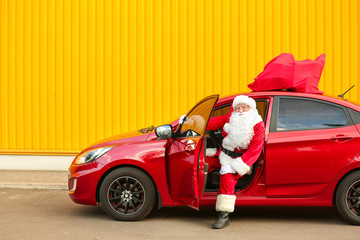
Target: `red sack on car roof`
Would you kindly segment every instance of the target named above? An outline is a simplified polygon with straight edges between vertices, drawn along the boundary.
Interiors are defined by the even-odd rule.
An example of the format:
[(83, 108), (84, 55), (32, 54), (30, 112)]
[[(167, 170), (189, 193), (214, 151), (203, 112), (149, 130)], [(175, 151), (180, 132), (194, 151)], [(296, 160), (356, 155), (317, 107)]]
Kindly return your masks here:
[(256, 77), (254, 82), (247, 86), (254, 91), (284, 90), (284, 89), (292, 91), (308, 93), (323, 94), (318, 88), (318, 85), (325, 62), (325, 54), (323, 54), (314, 60), (306, 59), (308, 60), (299, 61), (295, 60), (292, 54), (287, 53), (283, 53), (273, 59), (265, 66), (263, 71)]

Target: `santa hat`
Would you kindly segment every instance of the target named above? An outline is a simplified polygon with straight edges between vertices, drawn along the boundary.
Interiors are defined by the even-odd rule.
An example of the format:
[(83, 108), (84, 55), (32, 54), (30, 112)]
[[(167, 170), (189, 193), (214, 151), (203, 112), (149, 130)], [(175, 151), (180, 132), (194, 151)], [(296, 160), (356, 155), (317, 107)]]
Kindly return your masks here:
[(251, 109), (256, 109), (256, 104), (255, 100), (247, 96), (243, 95), (240, 95), (236, 97), (235, 98), (233, 102), (232, 106), (235, 110), (235, 107), (239, 104), (244, 104), (248, 105)]

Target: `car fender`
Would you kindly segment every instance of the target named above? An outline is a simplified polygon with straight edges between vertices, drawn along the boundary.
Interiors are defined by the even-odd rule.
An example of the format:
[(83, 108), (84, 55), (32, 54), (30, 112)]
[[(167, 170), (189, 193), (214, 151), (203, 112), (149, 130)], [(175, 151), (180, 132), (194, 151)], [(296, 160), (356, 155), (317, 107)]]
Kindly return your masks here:
[(161, 197), (163, 207), (164, 206), (172, 206), (173, 202), (169, 195), (166, 172), (165, 157), (166, 140), (154, 140), (156, 141), (137, 142), (127, 143), (116, 146), (107, 154), (98, 159), (97, 161), (108, 169), (102, 177), (100, 182), (113, 170), (122, 167), (134, 167), (142, 170), (148, 174), (152, 178), (157, 189)]
[(344, 168), (342, 172), (343, 174), (343, 176), (356, 169), (359, 169), (360, 167), (360, 151), (349, 164)]
[(337, 189), (342, 180), (349, 174), (357, 170), (360, 170), (360, 151), (349, 163), (336, 177), (327, 187), (316, 199), (316, 203), (317, 202), (321, 203), (316, 205), (323, 206), (330, 206), (335, 204), (335, 198)]
[(337, 189), (342, 180), (348, 175), (355, 171), (360, 170), (360, 151), (349, 164), (343, 169), (339, 175), (335, 180), (336, 186), (334, 187), (333, 196), (333, 202), (334, 202)]

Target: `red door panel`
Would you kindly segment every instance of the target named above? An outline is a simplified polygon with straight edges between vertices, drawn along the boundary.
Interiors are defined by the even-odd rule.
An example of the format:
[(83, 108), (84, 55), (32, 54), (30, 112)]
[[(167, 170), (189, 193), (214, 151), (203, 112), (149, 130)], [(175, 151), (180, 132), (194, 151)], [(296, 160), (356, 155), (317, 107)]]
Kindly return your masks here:
[[(168, 172), (169, 185), (170, 187), (169, 191), (172, 198), (178, 201), (186, 204), (193, 207), (197, 208), (198, 206), (197, 202), (199, 198), (199, 187), (197, 183), (198, 173), (198, 158), (200, 152), (202, 148), (202, 138), (186, 138), (188, 139), (173, 140), (169, 140), (169, 152), (168, 156), (171, 160), (167, 162), (169, 171)], [(199, 172), (199, 174), (204, 174), (203, 172)], [(202, 165), (204, 161), (201, 161)]]
[(212, 112), (219, 95), (212, 95), (200, 101), (187, 115), (187, 120), (176, 132), (174, 138), (168, 139), (166, 153), (167, 175), (170, 195), (172, 199), (194, 208), (198, 209), (199, 205), (199, 200), (203, 191), (205, 175), (204, 156), (204, 150), (205, 132), (210, 115)]
[(266, 150), (266, 175), (267, 197), (312, 197), (317, 195), (326, 188), (326, 187), (354, 157), (358, 153), (360, 142), (359, 135), (354, 125), (340, 128), (317, 130), (294, 131), (282, 132), (271, 132), (269, 135)]

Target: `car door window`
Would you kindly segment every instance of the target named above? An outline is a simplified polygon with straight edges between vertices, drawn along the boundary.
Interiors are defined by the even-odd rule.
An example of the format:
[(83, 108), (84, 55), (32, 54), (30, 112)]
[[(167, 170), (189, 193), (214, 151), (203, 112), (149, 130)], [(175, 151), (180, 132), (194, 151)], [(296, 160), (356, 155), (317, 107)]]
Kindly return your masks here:
[(203, 102), (190, 111), (191, 112), (187, 115), (187, 119), (185, 123), (181, 126), (180, 133), (179, 137), (202, 136), (203, 136), (207, 125), (208, 120), (212, 111), (211, 110), (213, 107), (217, 99), (211, 98), (207, 98), (209, 99), (204, 99)]
[(298, 99), (282, 98), (280, 99), (279, 108), (276, 129), (276, 131), (293, 131), (300, 130), (323, 129), (342, 127), (347, 126), (347, 118), (343, 108), (317, 101)]

